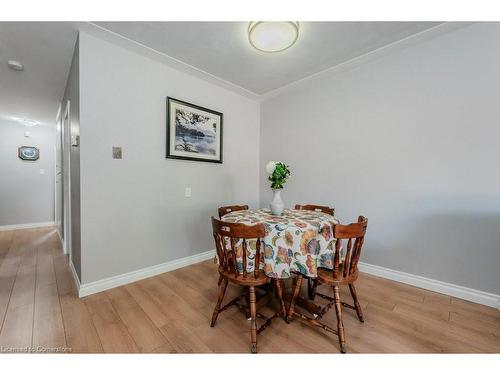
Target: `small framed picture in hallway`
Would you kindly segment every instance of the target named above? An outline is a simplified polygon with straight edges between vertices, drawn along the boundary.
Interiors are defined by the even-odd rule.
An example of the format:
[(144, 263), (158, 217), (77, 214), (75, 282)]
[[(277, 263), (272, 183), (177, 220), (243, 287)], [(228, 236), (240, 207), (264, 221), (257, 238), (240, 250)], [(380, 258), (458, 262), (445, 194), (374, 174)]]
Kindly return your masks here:
[(39, 154), (40, 156), (39, 150), (37, 147), (31, 146), (22, 146), (18, 148), (18, 157), (22, 160), (31, 161), (35, 161), (39, 159)]
[(190, 160), (222, 163), (222, 136), (223, 114), (219, 112), (173, 98), (167, 97), (167, 158)]

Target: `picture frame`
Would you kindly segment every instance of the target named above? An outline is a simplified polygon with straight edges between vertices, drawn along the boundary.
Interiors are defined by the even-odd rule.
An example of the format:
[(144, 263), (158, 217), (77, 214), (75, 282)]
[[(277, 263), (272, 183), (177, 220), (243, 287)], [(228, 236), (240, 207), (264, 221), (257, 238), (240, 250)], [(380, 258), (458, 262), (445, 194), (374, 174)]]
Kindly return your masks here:
[(18, 148), (18, 156), (21, 160), (30, 161), (35, 161), (39, 159), (40, 155), (39, 149), (37, 147), (31, 146), (21, 146), (19, 147)]
[(167, 118), (166, 131), (166, 158), (219, 163), (223, 163), (223, 113), (167, 96), (166, 105)]

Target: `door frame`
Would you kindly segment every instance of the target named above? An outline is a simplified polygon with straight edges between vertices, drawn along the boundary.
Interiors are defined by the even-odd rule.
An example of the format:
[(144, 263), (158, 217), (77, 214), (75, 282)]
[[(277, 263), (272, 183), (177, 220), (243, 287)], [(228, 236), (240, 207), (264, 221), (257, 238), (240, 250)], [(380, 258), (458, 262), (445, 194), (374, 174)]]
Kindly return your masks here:
[[(63, 229), (63, 236), (64, 252), (71, 257), (71, 181), (71, 128), (70, 105), (70, 100), (67, 100), (61, 123), (62, 135), (62, 141), (63, 189), (63, 222), (64, 220)], [(67, 189), (67, 201), (65, 198), (66, 194), (65, 193)], [(67, 186), (65, 182), (67, 176)]]
[[(63, 186), (62, 175), (62, 164), (63, 160), (62, 149), (62, 118), (61, 114), (62, 108), (62, 101), (58, 107), (55, 124), (56, 124), (56, 144), (54, 148), (54, 221), (56, 225), (56, 228), (61, 239), (63, 242), (63, 235), (62, 230), (63, 226), (64, 200), (61, 196), (61, 202), (58, 202), (57, 182), (58, 174), (61, 174), (61, 183)], [(61, 210), (61, 223), (57, 222), (58, 214), (57, 210)], [(60, 157), (60, 170), (58, 173), (57, 166), (57, 158)], [(60, 147), (58, 150), (58, 142)]]

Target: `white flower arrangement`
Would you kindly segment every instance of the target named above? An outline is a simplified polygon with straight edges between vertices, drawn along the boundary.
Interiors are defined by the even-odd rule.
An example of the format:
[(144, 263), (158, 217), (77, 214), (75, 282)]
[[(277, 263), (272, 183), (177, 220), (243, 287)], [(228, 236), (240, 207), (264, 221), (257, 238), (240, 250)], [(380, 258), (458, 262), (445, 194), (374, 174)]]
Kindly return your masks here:
[(266, 165), (266, 171), (270, 176), (274, 171), (276, 166), (276, 162), (274, 161), (269, 161)]
[(289, 170), (287, 165), (280, 161), (278, 162), (273, 161), (269, 161), (266, 165), (266, 171), (269, 175), (268, 180), (271, 181), (271, 189), (282, 189), (284, 184), (291, 174), (290, 170)]

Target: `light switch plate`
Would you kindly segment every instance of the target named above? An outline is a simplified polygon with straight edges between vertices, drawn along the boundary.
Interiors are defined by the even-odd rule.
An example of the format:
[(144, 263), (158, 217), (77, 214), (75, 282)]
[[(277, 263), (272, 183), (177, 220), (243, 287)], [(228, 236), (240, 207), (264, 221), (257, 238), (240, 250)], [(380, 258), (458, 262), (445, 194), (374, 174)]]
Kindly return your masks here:
[(112, 149), (112, 155), (113, 159), (122, 159), (122, 148), (120, 147), (113, 146)]
[(185, 190), (185, 197), (191, 197), (192, 194), (191, 189), (190, 187), (186, 187)]
[(45, 173), (45, 169), (40, 169), (39, 173), (40, 171), (40, 175), (44, 175)]

